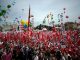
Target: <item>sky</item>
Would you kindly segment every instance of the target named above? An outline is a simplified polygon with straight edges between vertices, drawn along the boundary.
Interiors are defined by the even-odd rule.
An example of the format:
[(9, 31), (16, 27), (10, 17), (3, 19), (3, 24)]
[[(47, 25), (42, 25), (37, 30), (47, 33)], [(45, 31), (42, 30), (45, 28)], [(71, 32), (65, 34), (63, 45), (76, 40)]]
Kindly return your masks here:
[(0, 0), (0, 4), (2, 8), (2, 9), (6, 9), (6, 5), (11, 4), (11, 7), (9, 11), (8, 12), (10, 13), (6, 14), (8, 17), (6, 20), (9, 22), (12, 22), (16, 19), (14, 18), (18, 18), (19, 22), (22, 18), (24, 20), (28, 20), (28, 16), (29, 6), (30, 4), (31, 11), (31, 15), (35, 16), (34, 17), (34, 25), (36, 26), (40, 24), (42, 24), (42, 22), (47, 15), (51, 12), (53, 15), (53, 19), (55, 22), (55, 24), (58, 24), (58, 14), (63, 13), (63, 11), (64, 13), (63, 8), (66, 8), (65, 13), (66, 12), (64, 16), (69, 16), (69, 18), (68, 19), (64, 18), (63, 19), (64, 22), (69, 21), (75, 22), (75, 19), (78, 23), (80, 20), (79, 21), (78, 16), (80, 16), (80, 0)]

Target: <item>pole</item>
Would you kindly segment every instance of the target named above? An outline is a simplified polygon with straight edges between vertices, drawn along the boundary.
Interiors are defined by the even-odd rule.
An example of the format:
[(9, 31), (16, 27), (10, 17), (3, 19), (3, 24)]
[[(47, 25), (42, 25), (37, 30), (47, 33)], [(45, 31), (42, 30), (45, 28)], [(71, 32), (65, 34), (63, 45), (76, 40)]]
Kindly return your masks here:
[(30, 26), (30, 6), (29, 4), (29, 9), (28, 20), (28, 29)]

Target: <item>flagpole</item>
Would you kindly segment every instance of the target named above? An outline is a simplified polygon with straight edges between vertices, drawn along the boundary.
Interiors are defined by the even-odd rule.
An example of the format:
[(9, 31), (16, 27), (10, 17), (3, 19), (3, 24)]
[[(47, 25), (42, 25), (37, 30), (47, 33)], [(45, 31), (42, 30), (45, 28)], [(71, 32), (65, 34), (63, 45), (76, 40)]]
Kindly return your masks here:
[(30, 6), (29, 4), (29, 8), (28, 19), (28, 29), (30, 26)]
[(30, 40), (30, 32), (29, 34), (30, 26), (30, 6), (29, 4), (29, 8), (28, 19), (28, 32), (29, 42)]

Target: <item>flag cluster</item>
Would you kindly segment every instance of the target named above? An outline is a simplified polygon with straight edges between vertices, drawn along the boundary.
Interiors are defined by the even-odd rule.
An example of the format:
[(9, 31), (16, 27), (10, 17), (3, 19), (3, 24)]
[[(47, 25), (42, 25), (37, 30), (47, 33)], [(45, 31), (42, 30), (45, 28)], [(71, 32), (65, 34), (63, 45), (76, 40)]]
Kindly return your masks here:
[(6, 33), (0, 32), (0, 40), (4, 42), (12, 41), (15, 42), (19, 42), (19, 41), (24, 44), (31, 44), (33, 46), (44, 46), (48, 48), (52, 47), (57, 48), (58, 48), (62, 49), (63, 52), (63, 49), (67, 49), (67, 48), (73, 50), (73, 46), (74, 48), (78, 48), (80, 45), (80, 38), (78, 36), (78, 31), (65, 31), (64, 35), (61, 34), (61, 31), (57, 31), (56, 29), (53, 29), (53, 31), (34, 31), (31, 29), (27, 30), (29, 31), (23, 32), (17, 32), (19, 31), (12, 32), (8, 32)]

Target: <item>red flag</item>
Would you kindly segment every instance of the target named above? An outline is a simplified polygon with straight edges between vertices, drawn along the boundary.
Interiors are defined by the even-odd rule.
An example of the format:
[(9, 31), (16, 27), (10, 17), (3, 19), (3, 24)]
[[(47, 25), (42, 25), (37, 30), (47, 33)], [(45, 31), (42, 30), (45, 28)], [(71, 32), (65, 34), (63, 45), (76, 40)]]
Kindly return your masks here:
[(73, 41), (72, 41), (70, 36), (68, 34), (67, 39), (68, 45), (74, 44), (73, 43)]
[(80, 46), (80, 40), (78, 40), (77, 43), (78, 46)]

